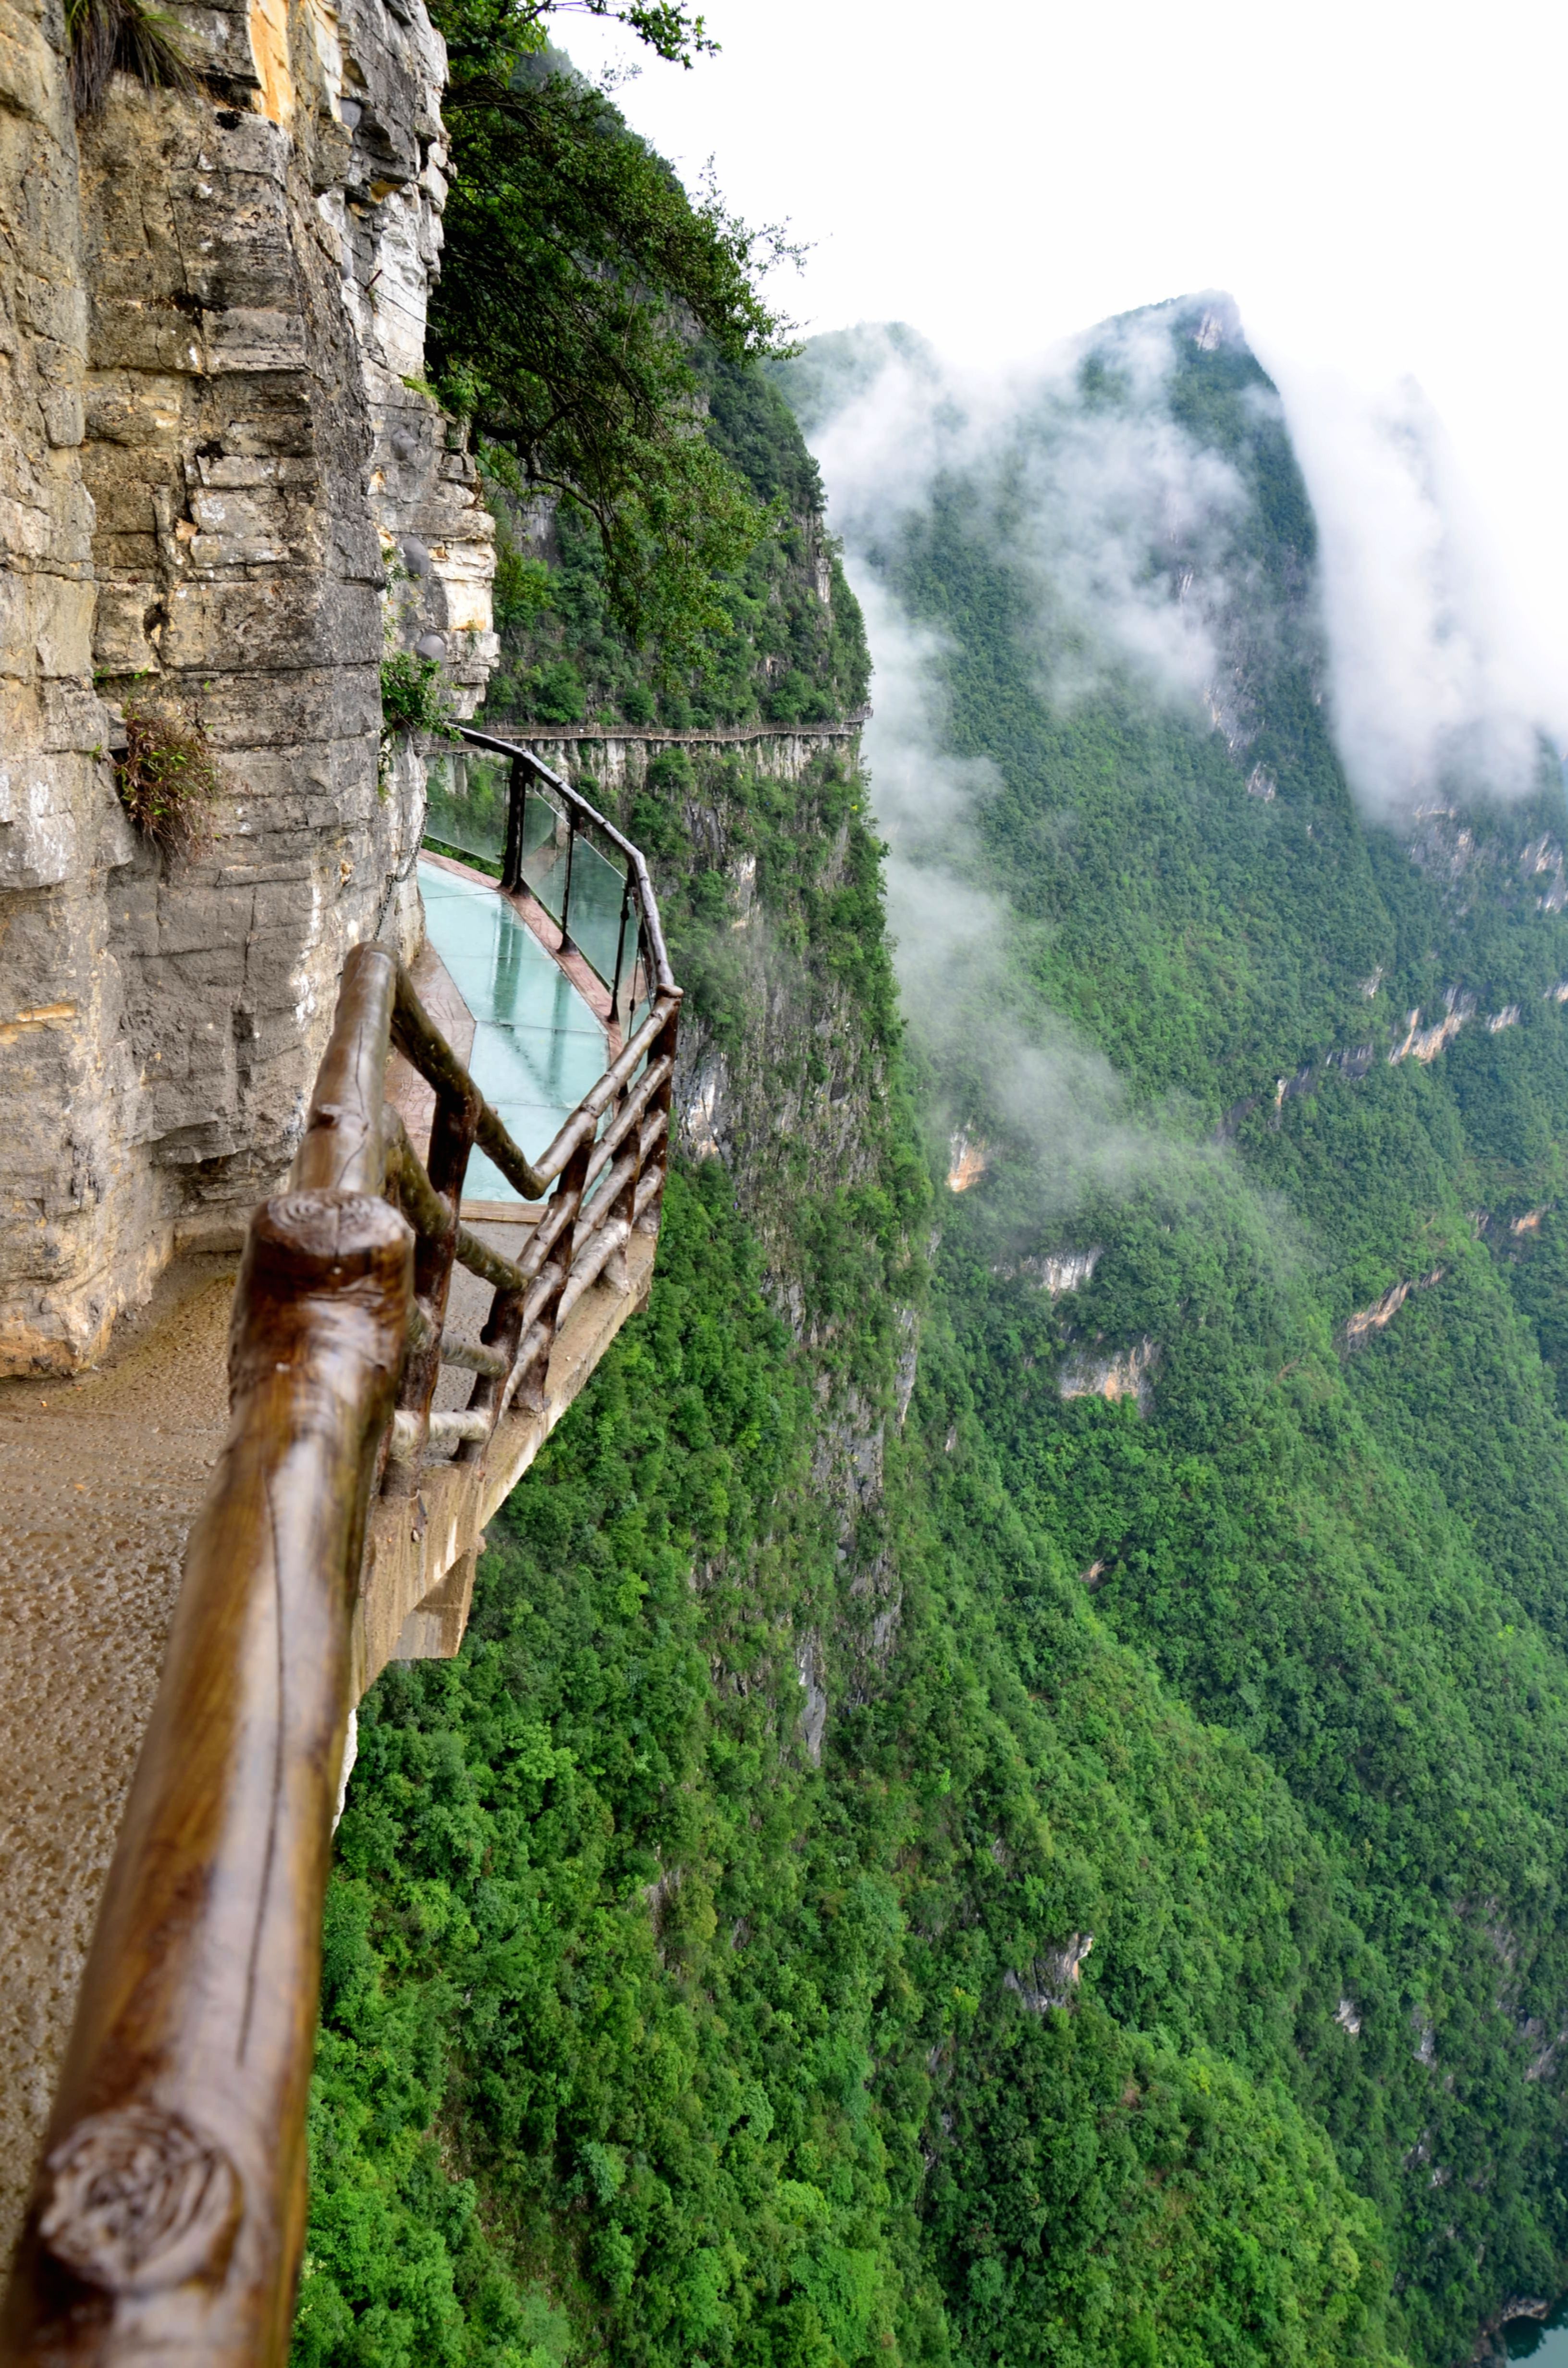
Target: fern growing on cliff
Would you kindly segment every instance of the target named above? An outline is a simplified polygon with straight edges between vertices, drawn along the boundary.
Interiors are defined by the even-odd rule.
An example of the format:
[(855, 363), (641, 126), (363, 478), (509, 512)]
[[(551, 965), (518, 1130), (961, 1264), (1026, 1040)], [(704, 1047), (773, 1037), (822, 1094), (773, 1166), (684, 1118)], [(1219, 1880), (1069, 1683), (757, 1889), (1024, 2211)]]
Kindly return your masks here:
[(144, 6), (140, 0), (66, 0), (66, 28), (70, 47), (69, 67), (74, 110), (79, 120), (100, 111), (116, 71), (137, 75), (144, 89), (167, 88), (189, 92), (199, 81), (177, 43), (171, 20), (160, 11)]
[(136, 829), (166, 855), (188, 855), (199, 851), (210, 836), (211, 812), (222, 787), (210, 742), (202, 730), (131, 701), (125, 708), (126, 747), (116, 762), (116, 788), (121, 805)]

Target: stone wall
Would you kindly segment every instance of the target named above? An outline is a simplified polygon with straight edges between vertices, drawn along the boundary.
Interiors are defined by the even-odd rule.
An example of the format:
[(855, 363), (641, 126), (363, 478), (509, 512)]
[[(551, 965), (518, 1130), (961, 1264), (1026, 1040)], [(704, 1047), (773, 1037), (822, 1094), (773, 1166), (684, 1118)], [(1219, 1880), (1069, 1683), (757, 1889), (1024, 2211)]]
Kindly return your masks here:
[[(0, 387), (6, 753), (0, 779), (0, 1370), (69, 1367), (90, 1359), (180, 1241), (231, 1234), (291, 1156), (347, 949), (379, 932), (411, 949), (419, 928), (413, 869), (423, 810), (424, 767), (409, 749), (380, 764), (380, 665), (390, 643), (441, 654), (469, 712), (491, 664), (492, 527), (476, 499), (473, 465), (417, 381), (445, 189), (438, 105), (445, 54), (419, 0), (243, 3), (175, 10), (180, 40), (207, 78), (199, 96), (147, 91), (120, 75), (98, 118), (74, 125), (58, 6), (0, 16), (0, 200), (6, 378)], [(216, 750), (223, 786), (210, 845), (192, 860), (163, 858), (124, 823), (106, 757), (128, 700), (199, 723)]]
[[(87, 307), (82, 270), (76, 147), (58, 17), (0, 0), (0, 1155), (6, 1170), (0, 1228), (0, 1346), (23, 1334), (83, 1339), (98, 1319), (85, 1304), (66, 1314), (51, 1291), (91, 1234), (78, 1214), (106, 1186), (131, 1092), (131, 1061), (115, 1048), (121, 999), (107, 957), (107, 879), (129, 854), (128, 835), (93, 751), (105, 737), (106, 718), (91, 689), (92, 507), (80, 476)], [(27, 1315), (16, 1306), (15, 1278), (23, 1278)]]

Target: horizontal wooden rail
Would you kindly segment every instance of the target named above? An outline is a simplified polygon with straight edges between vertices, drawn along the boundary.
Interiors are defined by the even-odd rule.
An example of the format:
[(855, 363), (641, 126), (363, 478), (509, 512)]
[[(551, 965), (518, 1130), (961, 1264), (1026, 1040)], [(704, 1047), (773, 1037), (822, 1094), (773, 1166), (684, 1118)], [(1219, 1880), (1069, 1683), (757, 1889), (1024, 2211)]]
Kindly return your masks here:
[(234, 1428), (187, 1548), (182, 1593), (87, 1965), (0, 2339), (15, 2362), (280, 2362), (286, 2351), (305, 2204), (304, 2112), (313, 2044), (322, 1904), (329, 1859), (334, 1789), (349, 1705), (349, 1630), (369, 1491), (404, 1349), (412, 1286), (414, 1231), (381, 1195), (384, 1077), (396, 963), (382, 949), (351, 954), (290, 1186), (256, 1213), (237, 1291), (230, 1363)]
[[(561, 1327), (599, 1283), (625, 1291), (632, 1236), (655, 1232), (665, 1178), (679, 1005), (642, 857), (564, 784), (529, 758), (563, 802), (625, 850), (637, 895), (648, 1013), (540, 1158), (528, 1158), (432, 1022), (391, 951), (369, 945), (351, 952), (288, 1189), (256, 1212), (236, 1291), (230, 1367), (233, 1429), (190, 1540), (167, 1656), (108, 1884), (0, 2329), (0, 2358), (32, 2367), (280, 2368), (287, 2355), (305, 2217), (305, 2110), (315, 2031), (322, 1908), (355, 1663), (364, 1540), (377, 1486), (395, 1500), (454, 1454), (481, 1501), (500, 1425), (526, 1421), (544, 1436), (546, 1380)], [(551, 1196), (517, 1259), (494, 1249), (460, 1223), (463, 1178), (475, 1143), (528, 1201)], [(428, 1154), (422, 1159), (386, 1098), (387, 1056), (394, 1044), (436, 1091)], [(459, 1264), (492, 1288), (491, 1311), (476, 1341), (449, 1326), (450, 1277)], [(466, 1409), (431, 1409), (441, 1366), (472, 1374)]]

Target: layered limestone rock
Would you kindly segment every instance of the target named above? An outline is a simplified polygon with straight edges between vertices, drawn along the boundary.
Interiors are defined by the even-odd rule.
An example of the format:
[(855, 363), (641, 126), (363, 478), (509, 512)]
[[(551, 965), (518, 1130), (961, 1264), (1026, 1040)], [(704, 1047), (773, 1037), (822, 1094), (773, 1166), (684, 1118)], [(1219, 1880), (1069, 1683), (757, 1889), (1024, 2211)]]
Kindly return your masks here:
[(0, 1087), (6, 1115), (0, 1141), (6, 1186), (0, 1218), (0, 1345), (49, 1334), (67, 1346), (92, 1338), (102, 1319), (87, 1291), (66, 1304), (51, 1296), (74, 1260), (77, 1212), (108, 1188), (132, 1083), (129, 1060), (113, 1053), (121, 1002), (107, 955), (107, 879), (129, 856), (129, 834), (93, 754), (107, 728), (91, 681), (93, 510), (80, 475), (87, 310), (80, 246), (76, 144), (57, 9), (45, 16), (7, 3), (0, 8)]
[[(118, 1309), (142, 1295), (178, 1239), (231, 1234), (292, 1156), (347, 947), (378, 932), (411, 950), (419, 926), (413, 871), (423, 814), (424, 768), (414, 752), (381, 750), (380, 665), (396, 644), (444, 658), (461, 709), (472, 712), (494, 652), (488, 608), (494, 530), (477, 498), (474, 466), (419, 381), (445, 186), (439, 106), (445, 51), (418, 0), (353, 0), (347, 8), (256, 3), (176, 10), (178, 38), (207, 80), (199, 94), (150, 93), (120, 75), (100, 117), (74, 126), (58, 11), (23, 8), (6, 21), (4, 144), (6, 381), (0, 393), (7, 727), (0, 791), (0, 1369), (70, 1367), (97, 1354)], [(202, 728), (223, 780), (210, 844), (194, 859), (164, 858), (125, 825), (106, 756), (130, 700)]]

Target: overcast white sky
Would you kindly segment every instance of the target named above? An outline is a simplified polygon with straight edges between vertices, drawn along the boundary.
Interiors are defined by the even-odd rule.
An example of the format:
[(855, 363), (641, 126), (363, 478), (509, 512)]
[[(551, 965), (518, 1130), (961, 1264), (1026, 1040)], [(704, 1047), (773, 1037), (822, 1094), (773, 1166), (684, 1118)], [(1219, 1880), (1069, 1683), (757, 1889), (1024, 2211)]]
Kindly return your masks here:
[[(1191, 290), (1221, 286), (1237, 297), (1252, 341), (1288, 398), (1329, 369), (1369, 390), (1414, 374), (1446, 425), (1481, 518), (1550, 664), (1568, 691), (1568, 357), (1563, 198), (1568, 15), (1559, 0), (1002, 0), (967, 11), (922, 0), (707, 0), (708, 22), (723, 52), (688, 73), (650, 62), (618, 97), (629, 119), (693, 180), (710, 154), (727, 199), (754, 222), (783, 217), (813, 246), (804, 276), (779, 291), (808, 330), (903, 318), (963, 363), (1019, 360), (1114, 312)], [(635, 52), (622, 36), (561, 17), (556, 33), (586, 72)]]

